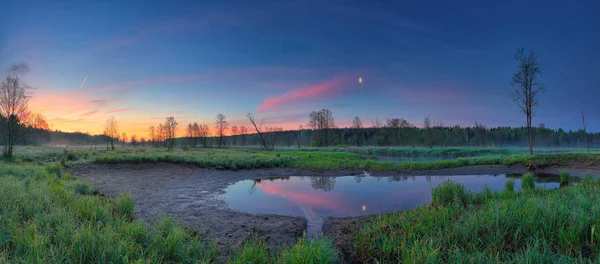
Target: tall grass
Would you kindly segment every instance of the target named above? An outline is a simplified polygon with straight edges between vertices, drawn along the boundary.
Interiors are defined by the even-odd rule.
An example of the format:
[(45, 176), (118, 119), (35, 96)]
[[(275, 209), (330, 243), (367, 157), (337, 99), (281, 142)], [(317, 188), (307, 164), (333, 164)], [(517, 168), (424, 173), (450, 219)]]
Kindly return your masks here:
[[(516, 262), (535, 263), (561, 262), (565, 263), (598, 262), (600, 258), (600, 205), (596, 202), (600, 197), (600, 182), (590, 182), (586, 188), (570, 188), (562, 192), (549, 191), (521, 192), (510, 196), (494, 195), (477, 204), (466, 207), (453, 202), (421, 207), (415, 210), (390, 213), (377, 216), (359, 230), (354, 237), (353, 247), (359, 262), (376, 263), (482, 263), (499, 262), (512, 263)], [(447, 187), (453, 193), (460, 193), (457, 186)]]
[(568, 185), (571, 183), (572, 179), (570, 172), (566, 171), (562, 171), (560, 174), (560, 182), (561, 186)]
[(521, 183), (522, 189), (526, 191), (531, 191), (535, 189), (535, 178), (533, 174), (531, 173), (525, 173), (522, 178)]

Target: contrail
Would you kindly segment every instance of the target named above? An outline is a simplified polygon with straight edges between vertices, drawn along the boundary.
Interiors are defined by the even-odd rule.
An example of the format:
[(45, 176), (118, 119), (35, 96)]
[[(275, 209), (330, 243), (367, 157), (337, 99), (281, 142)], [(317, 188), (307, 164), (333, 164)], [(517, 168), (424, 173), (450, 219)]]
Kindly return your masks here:
[(80, 88), (81, 90), (84, 86), (87, 80), (88, 76), (85, 76), (84, 80), (83, 81), (80, 86)]

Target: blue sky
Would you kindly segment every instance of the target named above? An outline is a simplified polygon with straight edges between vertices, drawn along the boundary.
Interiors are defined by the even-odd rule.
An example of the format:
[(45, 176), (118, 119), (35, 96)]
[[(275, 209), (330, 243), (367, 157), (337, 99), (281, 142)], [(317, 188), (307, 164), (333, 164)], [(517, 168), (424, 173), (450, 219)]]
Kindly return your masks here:
[[(600, 59), (600, 20), (596, 16), (600, 3), (592, 1), (237, 1), (96, 1), (61, 3), (24, 1), (15, 3), (17, 12), (3, 14), (7, 26), (1, 32), (0, 66), (8, 68), (13, 62), (27, 62), (31, 68), (22, 78), (33, 87), (31, 109), (46, 115), (56, 129), (102, 133), (103, 120), (112, 114), (120, 121), (122, 130), (143, 134), (148, 126), (160, 122), (167, 116), (175, 116), (181, 124), (194, 121), (212, 124), (216, 113), (226, 113), (231, 124), (246, 125), (245, 112), (254, 111), (270, 125), (293, 128), (306, 123), (310, 111), (328, 107), (333, 113), (339, 126), (348, 125), (354, 116), (360, 116), (366, 125), (376, 118), (402, 117), (418, 125), (428, 115), (446, 125), (471, 125), (476, 121), (492, 126), (520, 126), (526, 121), (510, 98), (510, 79), (517, 66), (513, 56), (517, 48), (533, 49), (538, 55), (544, 74), (541, 81), (547, 86), (533, 123), (555, 128), (577, 129), (581, 127), (580, 114), (582, 107), (587, 113), (591, 130), (600, 131), (600, 105), (595, 102), (600, 96), (600, 80), (597, 63)], [(363, 84), (356, 82), (359, 76), (363, 77)]]

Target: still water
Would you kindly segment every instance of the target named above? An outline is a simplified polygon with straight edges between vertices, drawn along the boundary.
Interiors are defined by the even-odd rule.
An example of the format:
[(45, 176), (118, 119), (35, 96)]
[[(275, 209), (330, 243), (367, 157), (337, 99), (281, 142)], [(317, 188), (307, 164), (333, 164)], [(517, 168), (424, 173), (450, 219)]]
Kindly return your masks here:
[[(515, 192), (521, 189), (521, 175), (496, 175), (427, 176), (375, 177), (363, 175), (359, 176), (327, 177), (305, 177), (299, 176), (272, 178), (257, 180), (246, 180), (235, 183), (226, 188), (225, 193), (221, 197), (231, 209), (241, 211), (258, 214), (279, 214), (305, 217), (309, 224), (308, 233), (318, 232), (322, 224), (322, 217), (326, 216), (341, 217), (375, 214), (397, 210), (410, 209), (427, 204), (431, 201), (431, 189), (447, 180), (463, 184), (466, 190), (478, 192), (483, 190), (486, 186), (494, 191), (503, 191), (506, 180), (512, 177), (515, 181)], [(536, 180), (536, 186), (547, 189), (558, 188), (560, 184), (558, 177), (545, 176)]]

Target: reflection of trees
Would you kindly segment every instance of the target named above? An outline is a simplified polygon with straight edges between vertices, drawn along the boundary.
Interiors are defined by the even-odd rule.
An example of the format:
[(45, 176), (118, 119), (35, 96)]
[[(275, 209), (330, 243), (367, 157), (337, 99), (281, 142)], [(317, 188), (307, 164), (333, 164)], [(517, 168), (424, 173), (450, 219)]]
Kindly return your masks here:
[(314, 189), (318, 190), (320, 189), (325, 191), (329, 191), (333, 189), (335, 184), (335, 177), (311, 177), (311, 185)]
[(414, 181), (416, 178), (416, 176), (390, 176), (389, 178), (388, 176), (388, 181), (391, 182), (404, 181), (410, 179)]
[(363, 177), (366, 177), (362, 175), (356, 175), (358, 176), (354, 176), (354, 178), (356, 183), (360, 183), (361, 182)]
[(249, 193), (252, 194), (255, 192), (257, 183), (258, 184), (260, 184), (267, 180), (271, 182), (277, 180), (290, 180), (290, 179), (289, 175), (288, 177), (271, 177), (259, 179), (255, 179), (254, 178), (253, 183), (249, 190)]

